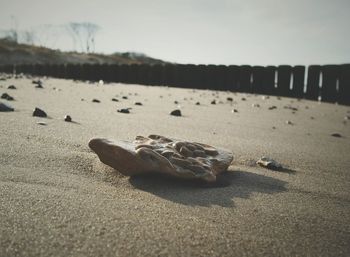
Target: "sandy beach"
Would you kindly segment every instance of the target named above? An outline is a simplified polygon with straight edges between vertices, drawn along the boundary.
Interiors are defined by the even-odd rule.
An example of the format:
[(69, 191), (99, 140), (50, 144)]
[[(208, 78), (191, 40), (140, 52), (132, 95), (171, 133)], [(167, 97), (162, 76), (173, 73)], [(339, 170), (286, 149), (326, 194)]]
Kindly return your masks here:
[[(43, 78), (43, 89), (35, 88), (31, 78), (12, 78), (0, 82), (0, 94), (7, 93), (14, 97), (14, 101), (0, 100), (14, 108), (15, 112), (0, 112), (0, 256), (350, 256), (350, 123), (350, 107), (313, 101), (226, 92), (121, 84), (109, 84), (101, 85), (62, 79)], [(227, 173), (221, 175), (214, 186), (154, 176), (128, 178), (103, 164), (87, 145), (91, 138), (100, 137), (132, 141), (136, 136), (155, 134), (213, 145), (231, 150), (235, 157)], [(282, 172), (266, 169), (255, 164), (261, 156), (269, 156), (287, 168)], [(32, 117), (35, 106), (47, 111), (48, 118)], [(183, 117), (169, 116), (170, 111), (180, 108)], [(117, 113), (117, 109), (131, 107), (130, 114)], [(70, 115), (74, 122), (64, 122), (64, 115)], [(17, 89), (6, 89), (10, 85), (15, 85)], [(37, 121), (43, 121), (47, 125), (38, 125)], [(101, 103), (93, 103), (92, 99), (98, 99)], [(342, 137), (333, 137), (336, 132)], [(133, 105), (140, 101), (142, 106)], [(116, 97), (120, 102), (111, 101)]]

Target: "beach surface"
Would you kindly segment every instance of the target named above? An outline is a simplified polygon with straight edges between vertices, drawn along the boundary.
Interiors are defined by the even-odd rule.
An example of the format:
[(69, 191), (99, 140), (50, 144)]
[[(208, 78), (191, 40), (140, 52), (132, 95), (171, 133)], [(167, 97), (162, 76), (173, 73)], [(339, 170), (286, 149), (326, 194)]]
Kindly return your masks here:
[[(350, 126), (350, 107), (274, 96), (266, 97), (259, 95), (138, 85), (112, 84), (102, 85), (43, 77), (43, 89), (35, 88), (31, 78), (10, 78), (0, 82), (0, 94), (7, 93), (14, 97), (14, 101), (0, 100), (16, 108), (14, 112), (0, 112), (0, 256), (250, 256), (350, 256)], [(102, 163), (88, 147), (89, 140), (95, 136), (119, 140), (132, 140), (138, 135), (155, 134), (222, 147), (232, 151), (235, 157), (227, 173), (221, 175), (213, 186), (155, 176), (143, 177), (125, 177)], [(286, 168), (282, 171), (274, 171), (256, 165), (256, 161), (263, 156), (273, 158)], [(35, 106), (47, 112), (48, 118), (32, 117)], [(182, 117), (170, 116), (170, 112), (180, 107)], [(121, 108), (132, 108), (129, 114), (116, 112)], [(70, 115), (74, 122), (64, 122), (64, 115)], [(17, 86), (16, 90), (6, 89), (10, 84)], [(93, 103), (92, 99), (98, 99), (101, 103)], [(38, 125), (41, 120), (47, 125)], [(333, 137), (336, 132), (342, 137)], [(133, 105), (140, 101), (142, 106)], [(120, 102), (111, 101), (116, 97)]]

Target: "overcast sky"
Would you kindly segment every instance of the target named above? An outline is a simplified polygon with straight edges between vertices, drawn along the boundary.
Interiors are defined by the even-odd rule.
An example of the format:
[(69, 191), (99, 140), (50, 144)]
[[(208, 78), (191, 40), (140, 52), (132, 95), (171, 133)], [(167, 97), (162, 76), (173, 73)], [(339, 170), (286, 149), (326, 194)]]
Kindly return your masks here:
[[(7, 29), (12, 26), (11, 15), (16, 17), (19, 29), (28, 29), (45, 24), (61, 25), (70, 22), (90, 22), (98, 24), (101, 28), (96, 37), (96, 51), (106, 53), (129, 51), (143, 52), (153, 57), (181, 63), (210, 64), (248, 64), (252, 65), (303, 64), (350, 63), (350, 0), (196, 0), (42, 0), (0, 0), (0, 29)], [(71, 41), (63, 41), (55, 46), (67, 50), (73, 47)], [(58, 34), (56, 42), (60, 42)]]

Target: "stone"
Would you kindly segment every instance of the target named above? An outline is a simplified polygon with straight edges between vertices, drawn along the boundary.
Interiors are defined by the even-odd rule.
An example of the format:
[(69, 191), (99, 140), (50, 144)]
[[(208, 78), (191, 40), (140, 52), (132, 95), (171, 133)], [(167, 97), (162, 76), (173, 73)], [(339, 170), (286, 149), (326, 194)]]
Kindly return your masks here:
[(234, 113), (238, 113), (238, 110), (236, 109), (232, 109), (231, 112)]
[(210, 104), (215, 105), (216, 103), (216, 101), (214, 100), (210, 102), (212, 103)]
[(13, 109), (11, 106), (4, 103), (0, 102), (0, 112), (10, 112), (14, 111), (14, 107)]
[(117, 112), (126, 114), (130, 113), (129, 109), (131, 108), (121, 108), (123, 109), (118, 109)]
[(100, 103), (100, 100), (96, 99), (93, 99), (92, 102), (96, 103)]
[(174, 103), (175, 104), (179, 104), (179, 102), (175, 100)]
[(122, 99), (128, 99), (128, 97), (127, 96), (123, 96)]
[(38, 121), (37, 124), (40, 125), (46, 126), (48, 124), (46, 122), (42, 121)]
[(17, 89), (14, 85), (10, 85), (6, 88), (9, 89), (13, 89), (11, 90)]
[(195, 105), (200, 105), (200, 102), (196, 102)]
[(45, 111), (41, 110), (41, 109), (36, 107), (33, 112), (32, 116), (39, 117), (47, 117), (47, 115)]
[(268, 169), (275, 170), (282, 170), (283, 168), (281, 164), (270, 158), (266, 157), (261, 157), (256, 163), (261, 166)]
[(273, 110), (278, 108), (275, 106), (271, 106), (267, 109), (269, 110)]
[(227, 97), (227, 101), (232, 102), (233, 102), (233, 98), (231, 97)]
[(68, 122), (72, 122), (72, 119), (70, 115), (67, 115), (64, 117), (64, 121)]
[(173, 139), (157, 135), (151, 135), (147, 137), (137, 136), (133, 142), (121, 141), (114, 141), (102, 138), (95, 138), (90, 140), (89, 146), (98, 156), (101, 162), (115, 169), (124, 175), (131, 176), (142, 174), (160, 173), (179, 178), (188, 179), (195, 179), (210, 182), (215, 182), (218, 175), (227, 170), (233, 160), (233, 156), (232, 152), (227, 150), (200, 143)]
[(140, 102), (135, 102), (135, 105), (141, 106), (144, 105)]
[(332, 133), (331, 136), (340, 138), (343, 136), (339, 133)]
[(120, 101), (116, 98), (112, 98), (112, 101), (118, 102)]
[(246, 101), (246, 98), (242, 97), (241, 99), (242, 101)]
[(292, 122), (288, 120), (286, 122), (287, 125), (294, 125), (293, 122)]
[(260, 105), (258, 104), (252, 104), (252, 107), (259, 108), (260, 108)]
[(177, 110), (172, 110), (174, 111), (170, 112), (170, 115), (175, 116), (182, 116), (182, 114), (180, 110), (179, 109), (175, 109)]
[(3, 93), (1, 96), (2, 99), (5, 99), (9, 101), (13, 101), (15, 99), (13, 97), (6, 93)]

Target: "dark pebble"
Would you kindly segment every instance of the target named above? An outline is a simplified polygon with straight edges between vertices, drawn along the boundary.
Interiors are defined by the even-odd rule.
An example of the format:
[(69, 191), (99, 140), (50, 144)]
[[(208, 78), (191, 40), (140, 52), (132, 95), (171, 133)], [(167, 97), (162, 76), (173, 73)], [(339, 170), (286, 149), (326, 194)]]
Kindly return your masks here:
[(233, 98), (229, 97), (227, 97), (227, 101), (228, 101), (232, 102), (233, 100)]
[(170, 114), (170, 115), (175, 116), (182, 116), (181, 111), (177, 109), (175, 110), (173, 110)]
[(96, 99), (93, 99), (92, 102), (96, 103), (100, 103), (100, 100)]
[(112, 98), (112, 101), (119, 102), (119, 100), (115, 98)]
[(70, 115), (66, 115), (64, 118), (64, 121), (69, 122), (73, 121), (72, 120), (71, 116)]
[(144, 105), (140, 102), (135, 102), (135, 105), (141, 106)]
[(122, 108), (124, 109), (120, 109), (116, 110), (120, 113), (124, 113), (126, 114), (130, 113), (129, 109), (127, 108)]
[(128, 97), (127, 96), (123, 96), (122, 99), (128, 99)]
[(175, 100), (174, 103), (174, 104), (178, 104), (179, 102)]
[(1, 103), (0, 101), (0, 112), (8, 112), (15, 111), (13, 110), (15, 109), (10, 106), (4, 103)]
[(276, 106), (272, 106), (267, 109), (271, 110), (276, 109), (278, 108)]
[(196, 102), (196, 105), (200, 105), (200, 102)]
[(242, 97), (244, 98), (241, 98), (242, 101), (246, 101), (246, 98)]
[(230, 112), (234, 113), (238, 113), (238, 110), (236, 109), (234, 109)]
[(6, 88), (11, 89), (17, 89), (14, 85), (10, 85)]
[(338, 133), (334, 133), (332, 134), (331, 135), (331, 136), (341, 138), (342, 136), (342, 135)]
[(41, 110), (41, 109), (36, 107), (34, 110), (32, 115), (36, 117), (47, 117), (47, 115), (45, 111)]
[(214, 100), (210, 102), (212, 103), (211, 104), (215, 105), (216, 103), (216, 101)]
[(3, 93), (1, 97), (3, 99), (5, 99), (9, 101), (13, 101), (14, 99), (14, 98), (6, 93)]

